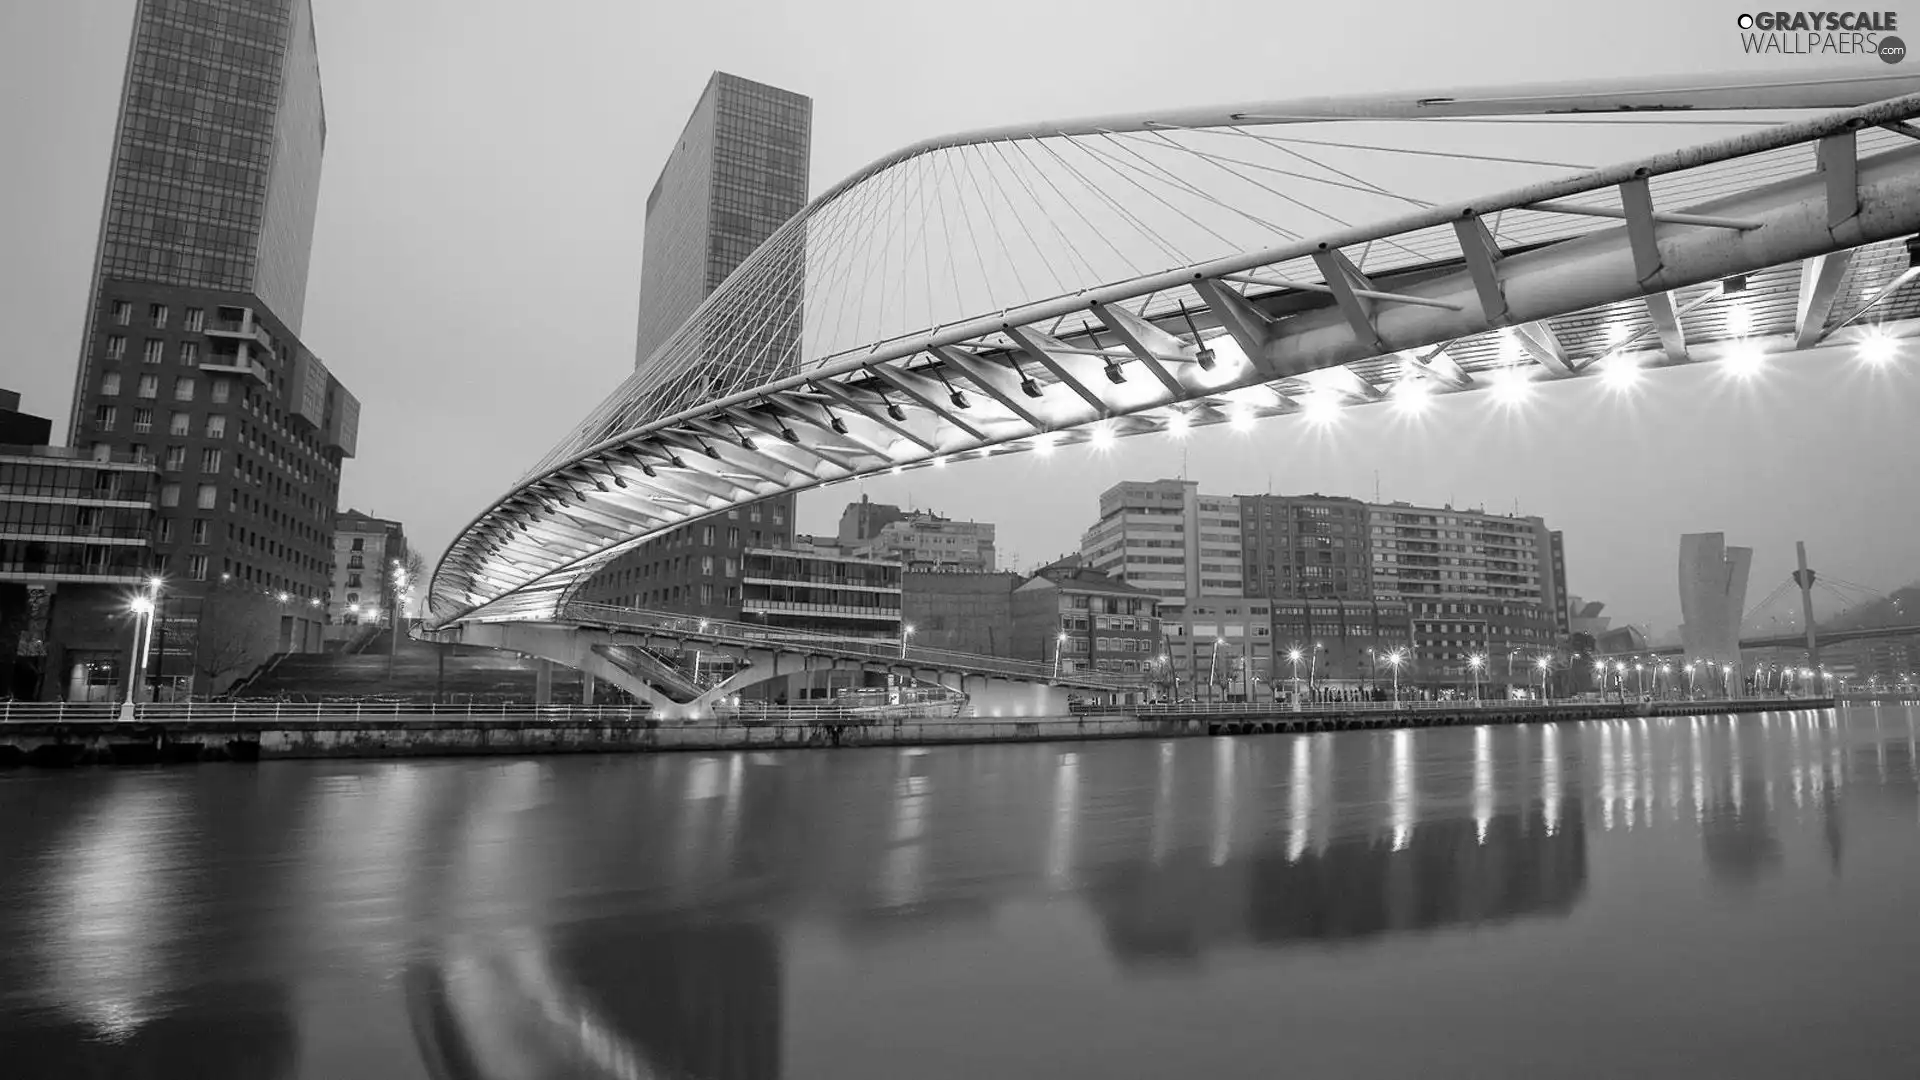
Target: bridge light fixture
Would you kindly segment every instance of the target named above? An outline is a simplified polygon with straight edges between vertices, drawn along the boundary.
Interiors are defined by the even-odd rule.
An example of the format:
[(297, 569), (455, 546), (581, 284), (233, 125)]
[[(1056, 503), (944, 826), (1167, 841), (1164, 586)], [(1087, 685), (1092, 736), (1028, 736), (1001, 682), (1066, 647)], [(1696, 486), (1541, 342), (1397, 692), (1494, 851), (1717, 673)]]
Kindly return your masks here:
[(931, 460), (933, 467), (937, 469), (943, 469), (946, 464), (946, 456), (934, 456)]
[(1727, 370), (1737, 378), (1745, 379), (1759, 373), (1764, 363), (1764, 354), (1756, 347), (1750, 344), (1743, 343), (1727, 355), (1726, 360)]
[(1212, 371), (1216, 365), (1216, 353), (1202, 343), (1199, 332), (1183, 300), (1179, 305), (1180, 314), (1185, 321), (1192, 336), (1194, 344), (1198, 347), (1194, 359), (1202, 371)]
[(1105, 362), (1105, 374), (1109, 381), (1115, 384), (1122, 384), (1126, 382), (1126, 376), (1116, 360), (1110, 357)]
[(1625, 341), (1629, 335), (1626, 327), (1619, 323), (1610, 323), (1605, 330), (1605, 342), (1609, 348), (1617, 347)]
[(1058, 436), (1052, 432), (1045, 432), (1035, 435), (1032, 445), (1036, 453), (1042, 456), (1050, 456), (1058, 440)]
[(641, 460), (638, 464), (644, 475), (650, 478), (657, 477), (657, 472), (651, 465)]
[(1751, 333), (1753, 325), (1752, 313), (1745, 303), (1735, 303), (1729, 307), (1727, 315), (1727, 327), (1729, 334), (1735, 337), (1746, 337)]
[(823, 406), (829, 419), (829, 426), (836, 434), (846, 435), (850, 432), (844, 420), (827, 407)]
[(1431, 401), (1431, 393), (1425, 381), (1420, 379), (1403, 377), (1395, 382), (1392, 393), (1396, 409), (1407, 416), (1423, 414)]
[(1330, 425), (1339, 419), (1341, 408), (1339, 398), (1329, 391), (1318, 391), (1308, 396), (1303, 403), (1303, 414), (1307, 422), (1315, 426), (1325, 426)]
[(1858, 343), (1858, 353), (1861, 359), (1871, 366), (1880, 367), (1893, 360), (1897, 352), (1897, 341), (1877, 328), (1871, 330)]
[(1623, 392), (1630, 389), (1637, 384), (1640, 376), (1640, 366), (1627, 357), (1616, 356), (1608, 360), (1602, 367), (1601, 378), (1604, 385), (1617, 392)]
[(695, 441), (699, 443), (703, 452), (709, 459), (720, 460), (720, 455), (717, 449), (703, 439), (695, 437)]
[(1490, 390), (1496, 402), (1509, 408), (1517, 407), (1525, 402), (1531, 394), (1532, 384), (1523, 369), (1509, 368), (1499, 374)]
[(1244, 433), (1252, 430), (1257, 417), (1253, 407), (1243, 404), (1232, 411), (1229, 422), (1232, 429)]
[(727, 418), (728, 425), (734, 432), (738, 441), (742, 448), (750, 451), (755, 450), (757, 446), (753, 439), (741, 430), (739, 426), (731, 418)]
[(1177, 439), (1186, 437), (1190, 430), (1191, 423), (1189, 418), (1184, 412), (1174, 411), (1167, 416), (1165, 430), (1168, 435)]
[(1090, 437), (1091, 445), (1097, 450), (1104, 451), (1110, 448), (1115, 438), (1115, 434), (1110, 423), (1100, 423), (1092, 427)]
[(798, 444), (800, 441), (800, 436), (788, 425), (784, 421), (780, 421), (780, 429), (779, 433), (782, 439), (787, 442), (793, 444)]
[(949, 392), (949, 399), (956, 408), (963, 409), (969, 409), (971, 404), (966, 394), (952, 386), (944, 371), (937, 367), (933, 369), (935, 375)]

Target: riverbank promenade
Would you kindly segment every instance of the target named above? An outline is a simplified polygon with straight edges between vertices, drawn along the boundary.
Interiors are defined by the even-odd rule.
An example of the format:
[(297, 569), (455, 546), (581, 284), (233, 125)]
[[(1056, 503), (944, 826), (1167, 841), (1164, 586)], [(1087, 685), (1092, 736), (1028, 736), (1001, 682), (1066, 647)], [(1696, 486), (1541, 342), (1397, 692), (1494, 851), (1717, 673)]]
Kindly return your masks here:
[(141, 706), (131, 721), (120, 720), (116, 705), (0, 704), (0, 766), (54, 767), (321, 758), (374, 758), (783, 749), (1225, 736), (1810, 711), (1835, 707), (1834, 698), (1765, 698), (1722, 701), (1515, 703), (1430, 702), (1353, 704), (1304, 710), (1242, 705), (1153, 706), (1020, 720), (953, 718), (864, 720), (841, 712), (789, 710), (773, 715), (680, 721), (656, 720), (636, 709), (508, 706), (489, 708), (356, 703), (282, 704), (256, 702)]

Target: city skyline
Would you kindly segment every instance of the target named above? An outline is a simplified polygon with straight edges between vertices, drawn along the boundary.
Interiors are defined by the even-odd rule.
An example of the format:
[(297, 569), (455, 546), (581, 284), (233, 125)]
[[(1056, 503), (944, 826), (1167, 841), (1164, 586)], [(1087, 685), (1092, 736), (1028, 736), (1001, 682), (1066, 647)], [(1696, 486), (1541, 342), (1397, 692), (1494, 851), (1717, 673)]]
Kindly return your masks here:
[[(1566, 532), (1570, 591), (1606, 601), (1615, 618), (1664, 626), (1678, 621), (1672, 560), (1680, 533), (1717, 530), (1754, 549), (1757, 591), (1790, 569), (1792, 540), (1808, 539), (1816, 568), (1889, 590), (1914, 576), (1902, 538), (1920, 526), (1914, 507), (1872, 495), (1873, 462), (1911, 460), (1919, 438), (1901, 426), (1920, 400), (1910, 369), (1871, 377), (1847, 361), (1777, 360), (1766, 378), (1733, 391), (1712, 371), (1659, 371), (1629, 403), (1593, 385), (1543, 387), (1530, 411), (1509, 416), (1480, 401), (1440, 401), (1418, 429), (1380, 408), (1351, 412), (1333, 432), (1272, 420), (1249, 434), (1199, 431), (1178, 451), (1158, 439), (1124, 440), (1104, 455), (1070, 449), (1050, 461), (1007, 460), (833, 489), (802, 499), (799, 531), (828, 532), (838, 508), (863, 490), (882, 501), (938, 506), (946, 514), (995, 522), (1022, 570), (1075, 547), (1098, 491), (1116, 479), (1186, 474), (1210, 491), (1373, 496), (1376, 470), (1382, 499), (1538, 513)], [(508, 183), (521, 174), (503, 164), (500, 177), (445, 173), (418, 157), (463, 130), (460, 110), (412, 86), (397, 110), (422, 144), (376, 165), (365, 154), (397, 131), (369, 58), (423, 31), (400, 11), (395, 44), (375, 45), (369, 10), (341, 4), (318, 13), (321, 48), (329, 60), (330, 180), (321, 208), (306, 336), (371, 402), (363, 467), (349, 473), (341, 501), (405, 519), (425, 550), (437, 556), (456, 527), (496, 494), (620, 376), (632, 347), (635, 272), (633, 208), (646, 183), (626, 183), (616, 196), (611, 175), (576, 177), (561, 208), (551, 187)], [(865, 102), (826, 65), (810, 66), (767, 34), (676, 57), (621, 106), (644, 114), (643, 132), (624, 126), (609, 152), (625, 180), (656, 173), (708, 71), (723, 68), (809, 93), (819, 101), (816, 191), (883, 150), (941, 130), (1040, 115), (1109, 111), (1117, 105), (1220, 101), (1320, 88), (1304, 73), (1285, 83), (1232, 75), (1176, 91), (1071, 87), (881, 103)], [(40, 28), (66, 66), (39, 81), (98, 97), (74, 81), (122, 65), (125, 27), (94, 11)], [(101, 182), (79, 160), (94, 118), (82, 109), (51, 126), (40, 114), (4, 117), (11, 143), (26, 142), (80, 189)], [(454, 203), (512, 187), (512, 200), (480, 247), (420, 230), (444, 211), (425, 204), (441, 196)], [(73, 215), (65, 209), (30, 223), (10, 207), (0, 235), (64, 261)], [(517, 218), (565, 222), (520, 251), (526, 270), (484, 285), (456, 270), (458, 258), (501, 269), (494, 242), (530, 243)], [(572, 324), (532, 316), (551, 309), (529, 280), (587, 257), (606, 281), (562, 272)], [(492, 420), (500, 430), (461, 443), (467, 467), (409, 467), (464, 423)], [(1395, 68), (1397, 86), (1462, 83), (1431, 60)], [(1697, 50), (1660, 45), (1641, 61), (1648, 72), (1700, 66)], [(29, 410), (59, 415), (58, 389), (34, 371), (22, 381)], [(543, 106), (589, 109), (585, 76), (560, 82)], [(413, 301), (396, 315), (371, 302), (367, 278)], [(10, 281), (4, 305), (32, 303), (35, 283)], [(434, 286), (397, 289), (387, 260)], [(1320, 71), (1342, 89), (1371, 89), (1348, 73)], [(498, 30), (483, 8), (467, 36)], [(1122, 55), (1149, 47), (1145, 35), (1115, 43)], [(545, 135), (529, 132), (520, 146), (536, 158)], [(1514, 79), (1566, 74), (1541, 63)], [(502, 39), (461, 42), (484, 57)], [(424, 71), (453, 61), (428, 48)], [(1808, 426), (1790, 439), (1777, 434), (1796, 418)], [(1742, 62), (1735, 42), (1715, 67)], [(541, 378), (515, 380), (531, 359)], [(557, 15), (556, 32), (585, 8)]]

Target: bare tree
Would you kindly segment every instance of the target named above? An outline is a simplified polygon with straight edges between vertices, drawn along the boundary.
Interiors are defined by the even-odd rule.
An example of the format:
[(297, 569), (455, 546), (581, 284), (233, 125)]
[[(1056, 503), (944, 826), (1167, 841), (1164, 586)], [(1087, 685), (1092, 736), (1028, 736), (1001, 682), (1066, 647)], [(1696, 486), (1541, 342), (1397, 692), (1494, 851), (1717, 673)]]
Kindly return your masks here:
[(271, 598), (242, 586), (222, 585), (210, 588), (201, 602), (200, 614), (194, 628), (195, 640), (193, 644), (196, 671), (204, 676), (207, 692), (219, 692), (231, 678), (259, 664), (271, 656), (278, 638), (278, 607)]

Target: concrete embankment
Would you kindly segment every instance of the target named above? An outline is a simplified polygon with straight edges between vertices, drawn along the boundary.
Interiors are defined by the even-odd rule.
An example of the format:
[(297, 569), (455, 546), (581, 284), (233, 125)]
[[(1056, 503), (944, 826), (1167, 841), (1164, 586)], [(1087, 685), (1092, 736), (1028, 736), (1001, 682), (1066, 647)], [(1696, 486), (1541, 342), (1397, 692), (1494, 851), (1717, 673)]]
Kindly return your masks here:
[(963, 719), (851, 725), (832, 723), (731, 723), (588, 719), (544, 716), (428, 717), (307, 716), (299, 719), (175, 720), (120, 722), (108, 720), (15, 720), (0, 725), (0, 765), (60, 767), (93, 764), (147, 764), (203, 761), (658, 752), (1186, 737), (1545, 722), (1820, 709), (1833, 706), (1832, 699), (1774, 700), (1719, 702), (1424, 708), (1395, 711), (1220, 712), (1177, 715), (1084, 715), (1016, 720)]

